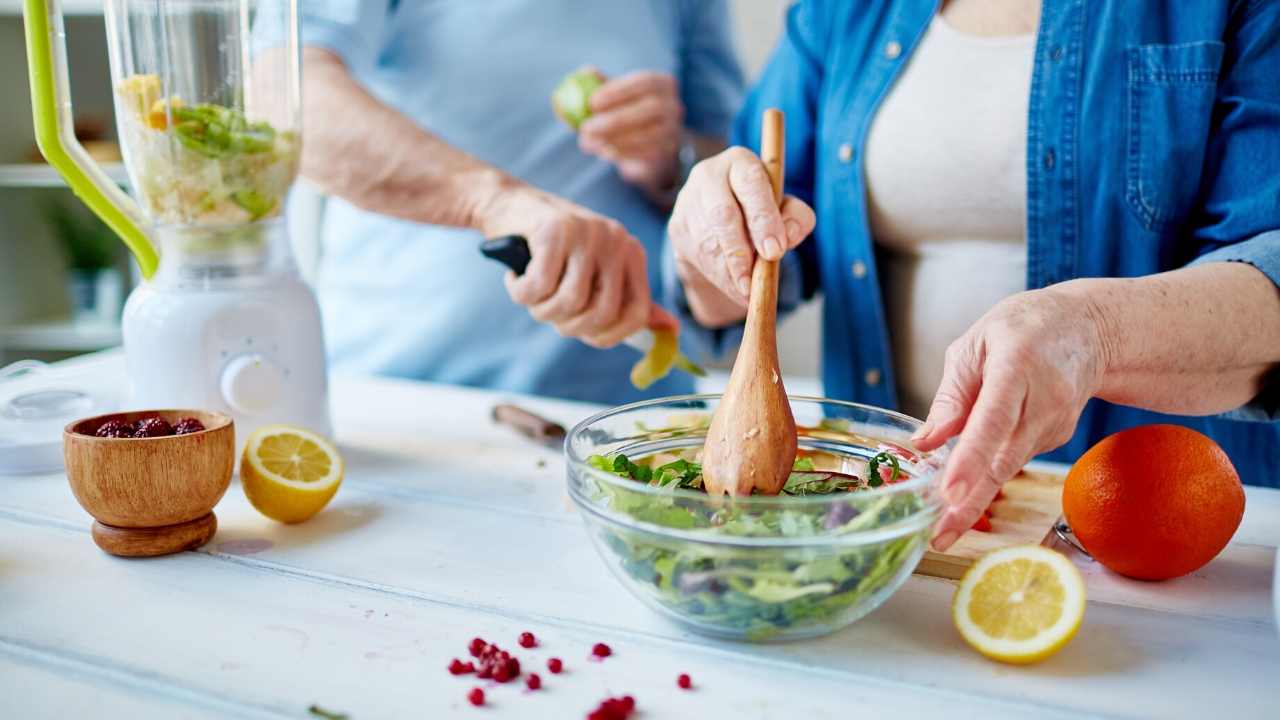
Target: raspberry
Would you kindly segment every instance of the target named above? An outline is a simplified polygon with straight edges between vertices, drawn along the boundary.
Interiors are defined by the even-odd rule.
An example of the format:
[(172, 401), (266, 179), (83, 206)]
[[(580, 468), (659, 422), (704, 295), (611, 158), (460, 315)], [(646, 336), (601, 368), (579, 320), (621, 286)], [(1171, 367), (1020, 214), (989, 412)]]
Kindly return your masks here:
[(477, 687), (472, 689), (467, 695), (468, 702), (474, 706), (482, 706), (485, 701), (485, 694), (483, 690)]
[(519, 637), (518, 642), (520, 646), (527, 649), (535, 647), (537, 645), (537, 641), (534, 635), (529, 632), (522, 632)]
[(94, 435), (101, 438), (131, 438), (134, 434), (134, 428), (131, 424), (127, 423), (122, 420), (117, 419), (108, 421), (99, 426)]
[(526, 679), (526, 685), (529, 690), (537, 690), (541, 688), (541, 680), (539, 675), (535, 673), (531, 673)]
[(180, 420), (174, 427), (174, 434), (181, 435), (204, 431), (206, 428), (199, 420), (193, 417), (187, 417)]
[(612, 652), (611, 648), (606, 644), (602, 643), (596, 643), (592, 649), (592, 653), (595, 657), (602, 658), (610, 656)]
[(679, 688), (687, 690), (692, 687), (692, 683), (690, 675), (686, 673), (681, 673), (677, 679), (677, 684)]
[(561, 659), (553, 657), (548, 660), (547, 663), (548, 670), (553, 674), (558, 674), (562, 672), (563, 664)]
[(171, 425), (166, 421), (159, 417), (143, 418), (137, 422), (134, 437), (137, 438), (150, 438), (174, 435), (174, 431)]

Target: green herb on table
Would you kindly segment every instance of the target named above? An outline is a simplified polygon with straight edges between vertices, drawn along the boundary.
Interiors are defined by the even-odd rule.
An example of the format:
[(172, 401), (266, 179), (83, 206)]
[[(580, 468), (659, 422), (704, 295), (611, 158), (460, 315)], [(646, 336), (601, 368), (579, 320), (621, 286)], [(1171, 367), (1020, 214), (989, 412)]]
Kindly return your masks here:
[(328, 720), (347, 720), (350, 718), (347, 714), (330, 711), (322, 708), (316, 704), (312, 704), (308, 709), (308, 713), (314, 716)]

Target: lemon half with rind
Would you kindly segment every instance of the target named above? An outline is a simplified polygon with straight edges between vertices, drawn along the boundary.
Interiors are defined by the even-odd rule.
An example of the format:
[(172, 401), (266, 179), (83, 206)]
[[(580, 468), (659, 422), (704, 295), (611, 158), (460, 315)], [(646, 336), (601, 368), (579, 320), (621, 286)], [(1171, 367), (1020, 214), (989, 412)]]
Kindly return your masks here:
[(326, 439), (306, 429), (285, 425), (268, 425), (257, 429), (246, 441), (240, 469), (242, 486), (249, 501), (258, 511), (270, 518), (285, 523), (298, 523), (311, 518), (325, 507), (335, 494), (343, 479), (344, 463), (336, 448)]
[(1086, 601), (1085, 585), (1078, 569), (1062, 554), (1038, 545), (1024, 545), (1000, 549), (984, 556), (965, 573), (954, 596), (952, 609), (954, 624), (966, 642), (983, 655), (1005, 663), (1026, 664), (1040, 661), (1056, 653), (1074, 637), (1082, 622)]

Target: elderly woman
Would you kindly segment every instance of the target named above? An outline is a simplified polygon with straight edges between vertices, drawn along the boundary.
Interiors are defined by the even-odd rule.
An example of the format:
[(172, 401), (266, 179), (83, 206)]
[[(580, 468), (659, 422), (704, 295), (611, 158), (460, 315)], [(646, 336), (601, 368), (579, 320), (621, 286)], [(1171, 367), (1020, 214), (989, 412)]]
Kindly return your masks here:
[(803, 0), (789, 11), (785, 37), (734, 128), (738, 142), (754, 142), (763, 108), (776, 105), (787, 113), (787, 196), (780, 210), (773, 204), (766, 174), (755, 154), (737, 146), (699, 164), (679, 196), (669, 230), (679, 306), (724, 345), (745, 314), (749, 273), (756, 257), (782, 258), (782, 310), (824, 293), (824, 381), (827, 394), (928, 416), (914, 442), (926, 451), (959, 436), (942, 484), (949, 504), (934, 542), (944, 549), (971, 525), (1002, 484), (1035, 455), (1070, 461), (1105, 435), (1140, 423), (1173, 422), (1196, 428), (1220, 442), (1248, 483), (1275, 485), (1280, 451), (1280, 378), (1280, 77), (1280, 3), (1241, 0), (1049, 2), (1030, 0), (898, 0), (873, 4)]

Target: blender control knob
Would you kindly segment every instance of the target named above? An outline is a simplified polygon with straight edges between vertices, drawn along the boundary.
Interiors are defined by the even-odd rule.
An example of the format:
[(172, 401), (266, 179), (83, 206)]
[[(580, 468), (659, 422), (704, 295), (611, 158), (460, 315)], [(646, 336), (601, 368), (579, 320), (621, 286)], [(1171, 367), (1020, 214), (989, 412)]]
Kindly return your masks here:
[(282, 370), (270, 360), (260, 354), (246, 354), (233, 357), (224, 368), (221, 379), (221, 391), (226, 404), (236, 412), (249, 415), (261, 413), (273, 407), (280, 397), (284, 380)]

